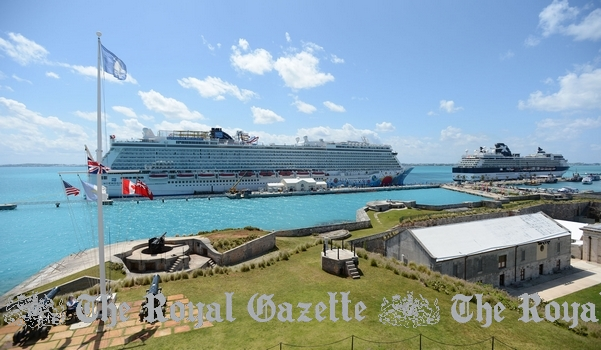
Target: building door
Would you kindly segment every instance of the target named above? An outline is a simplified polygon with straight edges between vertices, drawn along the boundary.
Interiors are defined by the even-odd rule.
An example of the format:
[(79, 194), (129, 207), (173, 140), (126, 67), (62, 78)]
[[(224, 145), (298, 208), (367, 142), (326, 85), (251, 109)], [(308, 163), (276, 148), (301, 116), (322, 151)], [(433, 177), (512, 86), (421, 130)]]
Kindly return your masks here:
[(499, 277), (499, 286), (504, 286), (504, 274), (501, 274)]
[(539, 275), (542, 275), (543, 274), (543, 270), (544, 264), (540, 264), (539, 267)]

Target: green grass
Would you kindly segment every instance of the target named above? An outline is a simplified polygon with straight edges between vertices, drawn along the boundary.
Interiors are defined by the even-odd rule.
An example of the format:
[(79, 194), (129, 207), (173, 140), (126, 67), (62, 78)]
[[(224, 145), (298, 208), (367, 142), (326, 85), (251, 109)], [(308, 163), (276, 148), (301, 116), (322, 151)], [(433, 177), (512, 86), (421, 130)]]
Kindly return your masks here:
[[(234, 271), (229, 273), (161, 283), (165, 295), (183, 294), (194, 303), (219, 303), (225, 319), (226, 292), (233, 292), (233, 314), (235, 321), (215, 322), (213, 327), (147, 340), (146, 347), (154, 349), (254, 349), (279, 348), (280, 343), (308, 346), (333, 342), (353, 335), (372, 341), (398, 341), (423, 334), (422, 344), (426, 348), (446, 348), (424, 337), (449, 344), (469, 344), (489, 339), (487, 345), (481, 344), (479, 348), (489, 348), (492, 335), (496, 338), (495, 348), (503, 349), (499, 341), (521, 349), (564, 348), (597, 349), (601, 341), (595, 338), (580, 336), (571, 331), (548, 322), (524, 323), (517, 320), (522, 315), (516, 310), (511, 310), (509, 305), (515, 302), (499, 293), (490, 299), (500, 298), (508, 308), (503, 312), (504, 320), (485, 328), (473, 320), (464, 324), (456, 322), (451, 316), (452, 297), (455, 293), (488, 290), (491, 294), (497, 292), (446, 276), (442, 276), (415, 265), (404, 267), (391, 260), (371, 256), (360, 259), (361, 279), (355, 280), (330, 275), (321, 269), (320, 246), (315, 246), (290, 256), (288, 261), (281, 260), (264, 268), (256, 268), (243, 272)], [(328, 292), (336, 292), (340, 301), (340, 292), (350, 292), (351, 317), (354, 317), (354, 305), (360, 301), (367, 307), (362, 314), (366, 319), (332, 322), (329, 318), (329, 309), (323, 313), (327, 318), (319, 323), (314, 319), (309, 322), (279, 322), (276, 317), (270, 321), (262, 323), (250, 318), (246, 304), (255, 293), (273, 295), (272, 300), (277, 304), (287, 302), (293, 306), (293, 318), (299, 317), (297, 303), (312, 303), (313, 307), (320, 302), (329, 303)], [(383, 298), (391, 300), (394, 295), (406, 296), (410, 290), (416, 298), (423, 295), (432, 305), (437, 298), (441, 316), (440, 322), (436, 325), (414, 328), (396, 327), (380, 323), (378, 317)], [(142, 298), (147, 287), (140, 286), (120, 291), (118, 301), (131, 303)], [(377, 344), (354, 339), (355, 349), (397, 349), (400, 344)], [(346, 341), (317, 349), (349, 349), (351, 339)], [(402, 344), (415, 349), (419, 348), (419, 337)], [(430, 289), (420, 279), (430, 275)], [(371, 259), (379, 260), (377, 268), (369, 263)], [(341, 317), (341, 310), (337, 307), (336, 316)], [(141, 345), (135, 342), (128, 347), (132, 348)], [(470, 305), (471, 310), (475, 312), (475, 304)], [(309, 317), (314, 318), (312, 310)]]
[[(595, 311), (595, 315), (597, 319), (601, 321), (601, 284), (596, 285), (557, 299), (553, 300), (554, 301), (561, 305), (566, 302), (570, 305), (574, 302), (578, 303), (582, 305), (586, 303), (592, 303), (596, 306)], [(597, 332), (598, 336), (601, 337), (601, 324), (597, 324), (597, 327), (590, 327), (589, 332)]]

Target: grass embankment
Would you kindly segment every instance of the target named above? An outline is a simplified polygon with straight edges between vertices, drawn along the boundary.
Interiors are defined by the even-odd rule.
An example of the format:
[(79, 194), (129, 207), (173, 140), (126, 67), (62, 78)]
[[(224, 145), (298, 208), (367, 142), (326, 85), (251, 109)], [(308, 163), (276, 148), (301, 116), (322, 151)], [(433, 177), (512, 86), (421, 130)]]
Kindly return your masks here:
[[(353, 335), (376, 342), (400, 341), (422, 334), (422, 347), (427, 348), (453, 348), (431, 341), (457, 345), (484, 342), (473, 348), (491, 348), (491, 337), (495, 336), (495, 348), (505, 348), (501, 342), (513, 347), (523, 349), (563, 348), (598, 349), (601, 341), (595, 338), (578, 335), (574, 332), (545, 321), (538, 323), (517, 321), (523, 315), (517, 307), (519, 301), (495, 289), (481, 286), (431, 272), (424, 268), (411, 264), (405, 267), (392, 260), (373, 256), (360, 259), (361, 279), (355, 280), (330, 275), (321, 269), (321, 245), (316, 245), (291, 254), (287, 260), (273, 260), (264, 268), (256, 267), (245, 272), (237, 271), (161, 283), (165, 295), (184, 294), (193, 303), (220, 304), (221, 314), (225, 320), (226, 292), (234, 292), (232, 306), (234, 321), (214, 322), (214, 326), (159, 338), (148, 339), (145, 344), (151, 349), (256, 349), (277, 348), (280, 343), (307, 346), (330, 343)], [(384, 298), (391, 301), (396, 294), (406, 298), (409, 291), (416, 299), (423, 295), (433, 309), (435, 299), (440, 309), (440, 320), (437, 324), (416, 328), (386, 325), (379, 321), (380, 308)], [(486, 328), (473, 319), (463, 325), (451, 317), (452, 297), (458, 293), (469, 295), (481, 292), (491, 304), (501, 301), (506, 307), (502, 314), (505, 319)], [(246, 306), (255, 293), (271, 295), (274, 304), (291, 303), (293, 319), (300, 317), (300, 310), (296, 307), (298, 303), (311, 303), (308, 322), (280, 322), (276, 317), (266, 322), (259, 322), (250, 317)], [(400, 347), (419, 348), (419, 338), (396, 343), (379, 344), (367, 342), (354, 338), (354, 348), (395, 349)], [(119, 301), (131, 303), (144, 297), (146, 286), (123, 289), (119, 294)], [(349, 292), (351, 321), (341, 320), (340, 292)], [(337, 293), (336, 322), (330, 320), (329, 297), (328, 292)], [(323, 312), (324, 320), (319, 322), (315, 319), (314, 308), (321, 301), (329, 307)], [(367, 308), (360, 314), (366, 318), (360, 321), (355, 319), (354, 307), (360, 300)], [(328, 349), (349, 349), (351, 339), (342, 342), (319, 348)], [(475, 313), (476, 307), (472, 302), (469, 309)], [(129, 347), (138, 347), (139, 343), (132, 343)]]

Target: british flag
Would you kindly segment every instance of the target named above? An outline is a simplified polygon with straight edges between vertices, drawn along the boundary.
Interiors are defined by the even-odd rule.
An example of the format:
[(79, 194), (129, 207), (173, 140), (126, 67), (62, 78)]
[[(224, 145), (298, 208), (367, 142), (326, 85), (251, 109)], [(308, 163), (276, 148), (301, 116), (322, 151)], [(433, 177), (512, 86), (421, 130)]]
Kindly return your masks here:
[(110, 168), (102, 165), (102, 164), (93, 160), (88, 156), (87, 160), (88, 164), (88, 173), (91, 174), (96, 174), (100, 171), (101, 174), (110, 171)]

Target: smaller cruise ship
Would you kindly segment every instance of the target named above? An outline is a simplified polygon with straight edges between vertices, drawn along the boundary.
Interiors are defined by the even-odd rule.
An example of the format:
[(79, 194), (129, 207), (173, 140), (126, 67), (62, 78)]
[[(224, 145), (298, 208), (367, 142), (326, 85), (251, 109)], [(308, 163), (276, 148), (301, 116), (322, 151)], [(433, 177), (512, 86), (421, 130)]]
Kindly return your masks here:
[(552, 176), (557, 178), (562, 176), (569, 168), (568, 161), (560, 154), (549, 153), (538, 147), (537, 153), (522, 157), (520, 154), (511, 152), (508, 146), (503, 143), (496, 143), (494, 149), (491, 150), (481, 147), (472, 154), (467, 154), (463, 155), (459, 164), (452, 168), (453, 179), (456, 181), (487, 181), (498, 180), (529, 179), (540, 176)]

